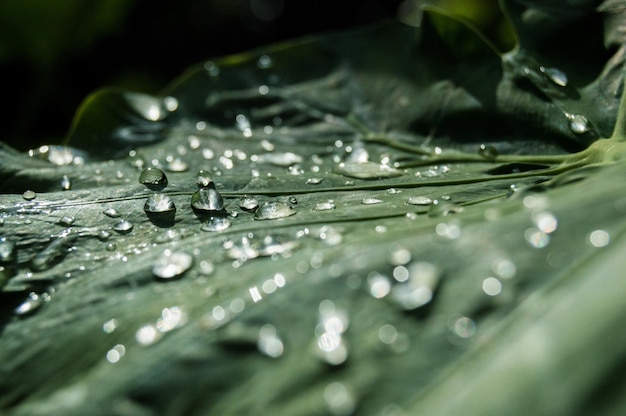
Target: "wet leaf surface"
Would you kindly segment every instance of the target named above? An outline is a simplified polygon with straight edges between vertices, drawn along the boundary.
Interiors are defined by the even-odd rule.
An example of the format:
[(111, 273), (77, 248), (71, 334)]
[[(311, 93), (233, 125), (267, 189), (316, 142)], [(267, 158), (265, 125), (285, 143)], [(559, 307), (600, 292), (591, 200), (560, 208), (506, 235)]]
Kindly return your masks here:
[[(621, 57), (586, 85), (570, 84), (576, 66), (568, 74), (547, 63), (534, 68), (524, 66), (545, 57), (535, 50), (538, 41), (520, 28), (521, 48), (503, 56), (459, 21), (437, 11), (428, 11), (420, 28), (394, 23), (304, 40), (205, 62), (171, 84), (159, 98), (121, 91), (97, 91), (78, 113), (66, 147), (39, 149), (25, 155), (3, 146), (0, 149), (0, 283), (2, 284), (2, 337), (0, 342), (0, 406), (8, 415), (73, 414), (574, 414), (581, 409), (594, 409), (598, 400), (619, 400), (608, 387), (604, 396), (596, 391), (609, 376), (616, 386), (624, 385), (611, 369), (623, 363), (626, 339), (620, 330), (626, 287), (621, 278), (626, 206), (623, 163), (564, 172), (563, 154), (596, 138), (609, 136), (621, 94), (611, 89), (608, 111), (598, 112), (591, 106), (615, 76)], [(518, 27), (524, 11), (507, 5)]]

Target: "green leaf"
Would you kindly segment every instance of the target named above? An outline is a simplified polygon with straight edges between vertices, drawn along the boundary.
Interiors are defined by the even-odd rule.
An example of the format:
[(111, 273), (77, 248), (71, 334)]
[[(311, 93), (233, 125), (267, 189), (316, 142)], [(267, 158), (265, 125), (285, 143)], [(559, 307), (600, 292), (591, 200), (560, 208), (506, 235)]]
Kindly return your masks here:
[[(604, 132), (611, 120), (623, 120), (626, 104), (617, 112), (621, 93), (603, 89), (623, 72), (620, 56), (602, 62), (605, 71), (582, 84), (561, 82), (538, 49), (541, 34), (530, 34), (518, 2), (506, 8), (519, 33), (519, 47), (503, 54), (463, 22), (441, 11), (427, 8), (419, 28), (392, 22), (350, 31), (303, 39), (201, 63), (168, 86), (159, 97), (106, 89), (92, 94), (77, 113), (66, 145), (33, 149), (28, 155), (0, 146), (0, 275), (3, 331), (0, 346), (0, 409), (10, 415), (89, 414), (477, 414), (607, 414), (624, 403), (620, 395), (626, 338), (620, 330), (626, 286), (622, 280), (626, 201), (624, 196), (623, 128)], [(599, 137), (587, 150), (571, 155), (565, 151)], [(592, 106), (600, 96), (610, 103), (603, 113)], [(576, 72), (575, 57), (563, 54), (558, 62), (573, 62), (567, 71)], [(580, 80), (590, 74), (582, 67)]]

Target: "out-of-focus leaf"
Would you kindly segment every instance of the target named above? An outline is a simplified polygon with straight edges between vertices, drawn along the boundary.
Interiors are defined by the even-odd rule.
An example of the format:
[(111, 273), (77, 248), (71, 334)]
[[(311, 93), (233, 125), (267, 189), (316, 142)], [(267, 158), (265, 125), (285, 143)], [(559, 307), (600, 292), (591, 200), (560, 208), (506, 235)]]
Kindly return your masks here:
[[(602, 120), (588, 106), (604, 84), (548, 86), (559, 73), (523, 66), (541, 59), (531, 47), (524, 49), (525, 30), (520, 30), (520, 48), (501, 56), (474, 31), (446, 14), (429, 9), (419, 28), (391, 22), (360, 30), (302, 40), (201, 63), (155, 97), (116, 91), (97, 92), (87, 100), (75, 119), (67, 146), (34, 149), (27, 155), (0, 147), (0, 165), (4, 195), (0, 195), (0, 279), (3, 308), (0, 352), (0, 408), (9, 415), (406, 414), (486, 413), (571, 415), (580, 409), (595, 409), (602, 399), (619, 403), (618, 389), (599, 392), (607, 376), (624, 385), (612, 368), (623, 364), (626, 341), (619, 331), (626, 287), (620, 278), (625, 206), (624, 162), (566, 172), (578, 164), (556, 153), (578, 136), (590, 140), (602, 130), (581, 131), (582, 117), (595, 127), (616, 118), (617, 93)], [(565, 118), (570, 105), (586, 109)], [(531, 129), (523, 129), (529, 117), (538, 121)]]

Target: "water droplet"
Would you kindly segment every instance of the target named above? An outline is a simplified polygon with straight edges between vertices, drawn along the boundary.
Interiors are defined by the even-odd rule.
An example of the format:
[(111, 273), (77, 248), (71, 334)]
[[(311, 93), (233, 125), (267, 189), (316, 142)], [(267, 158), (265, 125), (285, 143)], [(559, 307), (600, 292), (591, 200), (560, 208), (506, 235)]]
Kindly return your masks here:
[(552, 213), (545, 211), (537, 211), (532, 213), (531, 217), (537, 228), (541, 231), (547, 234), (554, 232), (557, 228), (558, 222), (556, 218)]
[(255, 212), (254, 217), (255, 220), (267, 220), (283, 218), (291, 216), (296, 214), (296, 210), (289, 205), (283, 202), (275, 201), (269, 201), (260, 206)]
[(452, 214), (459, 213), (463, 211), (463, 207), (450, 203), (437, 200), (433, 200), (433, 201), (429, 208), (428, 213), (428, 217), (434, 217), (447, 216)]
[(463, 339), (467, 339), (472, 337), (476, 332), (476, 324), (470, 317), (462, 316), (452, 321), (451, 329), (455, 335)]
[(30, 292), (26, 299), (21, 304), (16, 307), (14, 311), (16, 315), (20, 315), (21, 316), (29, 314), (41, 307), (44, 301), (44, 297), (39, 295), (34, 292)]
[(70, 178), (66, 175), (63, 175), (63, 176), (61, 180), (61, 189), (64, 191), (66, 191), (71, 189), (71, 182)]
[(607, 246), (610, 242), (610, 235), (606, 230), (598, 229), (593, 231), (588, 234), (587, 239), (588, 243), (595, 247), (599, 248)]
[(492, 296), (496, 296), (500, 294), (502, 290), (502, 284), (499, 279), (493, 277), (489, 277), (484, 279), (482, 284), (482, 288), (485, 294)]
[(150, 167), (143, 170), (139, 177), (139, 183), (146, 185), (150, 185), (162, 187), (166, 186), (168, 183), (167, 177), (163, 171), (157, 168)]
[(209, 171), (201, 170), (197, 173), (196, 178), (196, 183), (198, 187), (202, 188), (215, 187), (215, 185), (213, 181), (212, 176)]
[(257, 65), (258, 67), (262, 69), (266, 69), (272, 67), (273, 63), (271, 57), (268, 55), (262, 55), (258, 58)]
[(359, 179), (373, 179), (392, 178), (402, 176), (403, 172), (388, 165), (374, 162), (342, 162), (337, 165), (335, 169), (336, 173), (349, 177)]
[(377, 272), (370, 272), (367, 278), (367, 281), (370, 294), (375, 298), (380, 299), (386, 297), (390, 293), (391, 289), (391, 284), (389, 278)]
[(163, 336), (163, 334), (159, 332), (155, 326), (151, 324), (145, 325), (139, 328), (136, 333), (135, 336), (138, 343), (144, 346), (148, 346), (153, 344), (160, 340)]
[(22, 195), (23, 199), (30, 201), (31, 200), (35, 199), (37, 195), (34, 191), (30, 190), (26, 190)]
[(0, 263), (8, 263), (13, 262), (16, 258), (16, 248), (15, 244), (11, 241), (6, 239), (3, 236), (0, 240)]
[(306, 184), (315, 185), (321, 184), (323, 182), (323, 178), (315, 177), (316, 178), (311, 178), (307, 179)]
[(336, 208), (336, 206), (333, 200), (328, 200), (316, 204), (313, 209), (313, 210), (318, 211), (322, 211), (331, 210)]
[(145, 203), (143, 208), (146, 213), (162, 213), (171, 212), (176, 210), (175, 204), (170, 197), (164, 194), (153, 194), (148, 197)]
[(208, 188), (199, 190), (194, 193), (191, 198), (191, 206), (196, 210), (204, 211), (209, 212), (218, 212), (224, 210), (224, 204), (223, 199), (221, 195), (216, 189), (210, 187)]
[(191, 255), (183, 252), (173, 252), (169, 250), (165, 250), (163, 254), (153, 265), (152, 272), (155, 277), (162, 280), (168, 280), (181, 277), (184, 273), (190, 269), (193, 263), (193, 259)]
[(243, 210), (248, 211), (252, 211), (256, 210), (259, 206), (258, 200), (253, 197), (245, 196), (240, 199), (239, 203), (239, 207)]
[(133, 224), (130, 222), (126, 220), (122, 220), (113, 225), (112, 229), (117, 232), (123, 234), (130, 232), (133, 228)]
[(175, 158), (167, 162), (166, 168), (168, 171), (173, 172), (184, 172), (188, 170), (189, 168), (189, 164), (183, 160), (179, 158)]
[(104, 333), (110, 334), (114, 332), (117, 328), (119, 326), (119, 322), (115, 319), (113, 318), (103, 323), (102, 329)]
[(121, 215), (116, 209), (112, 208), (108, 208), (103, 211), (104, 216), (105, 215), (111, 218), (119, 218)]
[(227, 217), (219, 216), (214, 216), (216, 217), (211, 217), (206, 221), (202, 223), (201, 230), (206, 231), (213, 232), (222, 231), (228, 229), (231, 225), (231, 221)]
[(75, 221), (74, 217), (67, 216), (63, 216), (59, 221), (60, 224), (66, 226), (71, 226), (74, 222)]
[(566, 116), (569, 120), (569, 127), (572, 132), (576, 134), (584, 134), (590, 130), (590, 126), (588, 121), (586, 117), (580, 114), (574, 115), (570, 114), (566, 114)]
[(557, 85), (563, 87), (567, 86), (568, 82), (568, 78), (566, 74), (562, 71), (556, 68), (546, 68), (541, 65), (540, 71), (545, 74), (547, 78)]
[(414, 205), (421, 206), (430, 205), (434, 202), (433, 201), (430, 197), (422, 196), (413, 196), (408, 198), (407, 203), (409, 205)]
[(487, 160), (492, 161), (496, 159), (498, 155), (498, 151), (497, 150), (494, 146), (482, 144), (479, 147), (478, 153), (479, 155)]
[(122, 344), (117, 344), (106, 353), (106, 358), (109, 363), (114, 364), (120, 361), (121, 358), (125, 355), (126, 349), (124, 345)]
[(277, 334), (276, 328), (272, 325), (268, 324), (261, 327), (259, 334), (257, 345), (258, 348), (261, 353), (271, 358), (278, 358), (283, 354), (284, 350), (284, 344), (280, 337)]
[(395, 285), (392, 291), (392, 297), (404, 310), (413, 310), (428, 304), (432, 299), (441, 277), (441, 272), (438, 267), (428, 262), (414, 262), (407, 267), (409, 274), (408, 279)]
[(372, 205), (382, 203), (383, 201), (377, 198), (371, 197), (367, 197), (362, 199), (361, 204), (366, 205)]
[(282, 153), (278, 152), (274, 153), (273, 152), (259, 155), (252, 157), (252, 160), (258, 163), (267, 163), (278, 166), (286, 167), (304, 162), (302, 156), (296, 154), (291, 152), (286, 152)]
[(345, 416), (353, 414), (356, 407), (356, 400), (352, 392), (347, 389), (344, 384), (337, 382), (332, 382), (325, 387), (324, 394), (324, 399), (326, 403), (326, 406), (330, 414), (336, 416)]
[(550, 236), (546, 233), (534, 227), (531, 227), (524, 231), (524, 236), (526, 240), (532, 247), (537, 248), (544, 248), (549, 244), (550, 240)]

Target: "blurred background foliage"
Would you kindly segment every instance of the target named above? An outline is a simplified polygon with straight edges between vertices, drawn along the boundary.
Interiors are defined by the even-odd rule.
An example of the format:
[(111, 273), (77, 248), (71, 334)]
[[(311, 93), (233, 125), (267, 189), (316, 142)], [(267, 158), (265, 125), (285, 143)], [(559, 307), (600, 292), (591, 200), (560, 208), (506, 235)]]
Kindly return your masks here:
[(4, 112), (0, 129), (0, 140), (20, 150), (26, 150), (42, 144), (59, 143), (69, 129), (72, 117), (80, 103), (88, 94), (101, 87), (108, 86), (120, 87), (132, 91), (156, 94), (169, 82), (190, 66), (206, 59), (240, 52), (287, 39), (328, 31), (341, 30), (391, 18), (413, 23), (419, 22), (419, 8), (428, 3), (461, 15), (472, 21), (503, 50), (512, 46), (512, 39), (496, 0), (321, 0), (313, 2), (294, 0), (187, 0), (176, 2), (137, 0), (2, 0), (0, 4), (0, 70), (4, 80)]

